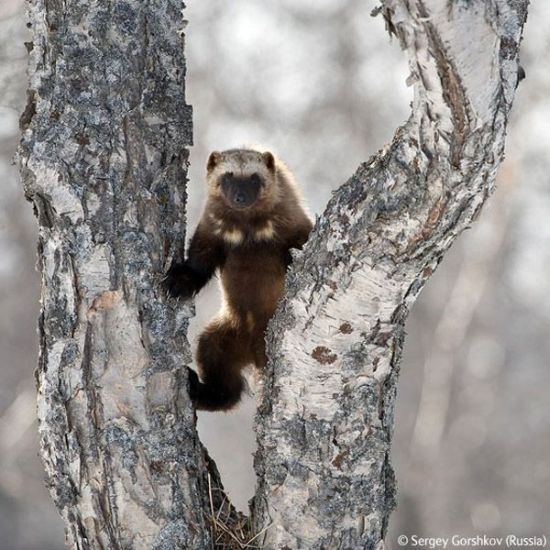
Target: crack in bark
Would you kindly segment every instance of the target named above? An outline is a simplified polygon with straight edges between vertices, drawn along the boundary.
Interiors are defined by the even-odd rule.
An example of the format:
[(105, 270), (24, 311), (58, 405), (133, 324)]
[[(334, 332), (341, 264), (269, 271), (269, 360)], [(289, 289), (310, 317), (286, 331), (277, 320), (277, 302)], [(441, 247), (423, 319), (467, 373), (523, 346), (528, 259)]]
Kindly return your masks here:
[(459, 74), (451, 59), (443, 41), (435, 26), (429, 21), (430, 15), (423, 1), (418, 0), (419, 15), (425, 20), (426, 33), (432, 49), (432, 54), (436, 62), (439, 76), (441, 80), (443, 98), (451, 111), (454, 129), (451, 139), (451, 151), (450, 158), (452, 166), (460, 170), (460, 161), (463, 157), (463, 150), (468, 134), (471, 130), (470, 110), (469, 99), (465, 91)]

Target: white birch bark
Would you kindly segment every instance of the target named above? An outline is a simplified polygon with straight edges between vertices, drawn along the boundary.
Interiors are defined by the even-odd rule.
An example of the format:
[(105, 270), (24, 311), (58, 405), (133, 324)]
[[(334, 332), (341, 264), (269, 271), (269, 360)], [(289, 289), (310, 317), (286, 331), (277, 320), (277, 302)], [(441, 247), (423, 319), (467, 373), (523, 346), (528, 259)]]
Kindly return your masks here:
[(507, 120), (517, 82), (519, 45), (527, 8), (527, 0), (385, 0), (382, 8), (389, 30), (396, 34), (409, 59), (414, 98), (410, 120), (396, 132), (392, 144), (362, 165), (331, 200), (302, 253), (297, 256), (287, 282), (286, 295), (268, 332), (270, 358), (263, 401), (256, 423), (259, 441), (256, 463), (259, 481), (253, 510), (257, 532), (266, 529), (261, 541), (269, 549), (381, 548), (397, 495), (390, 457), (397, 379), (404, 338), (404, 326), (408, 311), (451, 243), (476, 217), (494, 186), (496, 170), (502, 158)]

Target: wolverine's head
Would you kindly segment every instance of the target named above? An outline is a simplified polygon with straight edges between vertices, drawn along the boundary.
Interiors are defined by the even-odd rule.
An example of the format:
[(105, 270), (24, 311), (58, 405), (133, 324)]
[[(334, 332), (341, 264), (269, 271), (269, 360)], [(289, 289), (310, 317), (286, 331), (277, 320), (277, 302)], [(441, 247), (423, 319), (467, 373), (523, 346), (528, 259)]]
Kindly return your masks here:
[(210, 197), (220, 197), (229, 208), (242, 211), (253, 210), (259, 207), (265, 207), (276, 201), (276, 164), (274, 156), (269, 152), (262, 152), (246, 149), (233, 149), (227, 151), (211, 153), (207, 165), (207, 179)]

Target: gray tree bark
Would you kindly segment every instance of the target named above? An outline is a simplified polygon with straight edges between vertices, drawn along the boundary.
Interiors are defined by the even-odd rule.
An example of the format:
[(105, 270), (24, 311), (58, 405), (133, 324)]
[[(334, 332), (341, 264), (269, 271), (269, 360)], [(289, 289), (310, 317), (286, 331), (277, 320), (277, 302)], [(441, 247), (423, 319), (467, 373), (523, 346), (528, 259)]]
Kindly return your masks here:
[(177, 0), (128, 0), (117, 2), (82, 0), (29, 0), (28, 12), (33, 31), (28, 106), (21, 120), (23, 132), (20, 160), (26, 195), (33, 203), (39, 223), (39, 265), (42, 273), (41, 350), (37, 373), (39, 426), (42, 452), (51, 493), (66, 522), (68, 544), (75, 548), (211, 548), (210, 532), (203, 512), (209, 508), (207, 471), (194, 426), (194, 414), (186, 392), (186, 372), (182, 367), (191, 357), (185, 333), (192, 309), (162, 302), (158, 295), (158, 280), (170, 249), (184, 240), (184, 216), (188, 147), (192, 141), (191, 110), (185, 101), (185, 62), (181, 34), (183, 5)]
[[(185, 101), (181, 3), (176, 0), (101, 2), (86, 0), (28, 0), (34, 39), (31, 48), (29, 103), (22, 117), (21, 170), (26, 194), (33, 203), (39, 223), (39, 263), (42, 274), (41, 351), (37, 374), (41, 447), (51, 493), (66, 522), (68, 543), (75, 548), (211, 548), (218, 536), (213, 529), (211, 511), (222, 505), (219, 478), (197, 439), (184, 366), (192, 360), (186, 333), (191, 306), (166, 302), (158, 293), (158, 281), (172, 254), (183, 243), (187, 149), (191, 142), (191, 112)], [(528, 0), (384, 0), (381, 11), (409, 57), (415, 97), (410, 120), (397, 131), (391, 145), (363, 165), (333, 197), (303, 252), (296, 255), (284, 299), (268, 333), (270, 361), (257, 422), (259, 445), (256, 462), (259, 484), (252, 511), (254, 539), (267, 548), (381, 548), (396, 494), (390, 455), (397, 378), (407, 312), (455, 237), (474, 220), (493, 187), (497, 166), (502, 158), (506, 125), (517, 81), (519, 46)], [(233, 540), (241, 547), (251, 534)], [(228, 523), (240, 521), (234, 513)]]

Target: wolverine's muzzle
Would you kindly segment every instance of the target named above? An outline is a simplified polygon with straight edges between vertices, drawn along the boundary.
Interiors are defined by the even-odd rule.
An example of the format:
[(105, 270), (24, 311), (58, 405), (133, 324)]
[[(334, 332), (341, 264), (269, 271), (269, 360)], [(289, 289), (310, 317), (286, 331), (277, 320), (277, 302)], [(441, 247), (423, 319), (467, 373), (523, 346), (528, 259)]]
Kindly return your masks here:
[(253, 205), (256, 201), (259, 195), (262, 185), (262, 180), (256, 173), (249, 177), (235, 177), (232, 173), (228, 173), (223, 176), (221, 186), (222, 192), (225, 199), (229, 206), (236, 209), (244, 209)]

